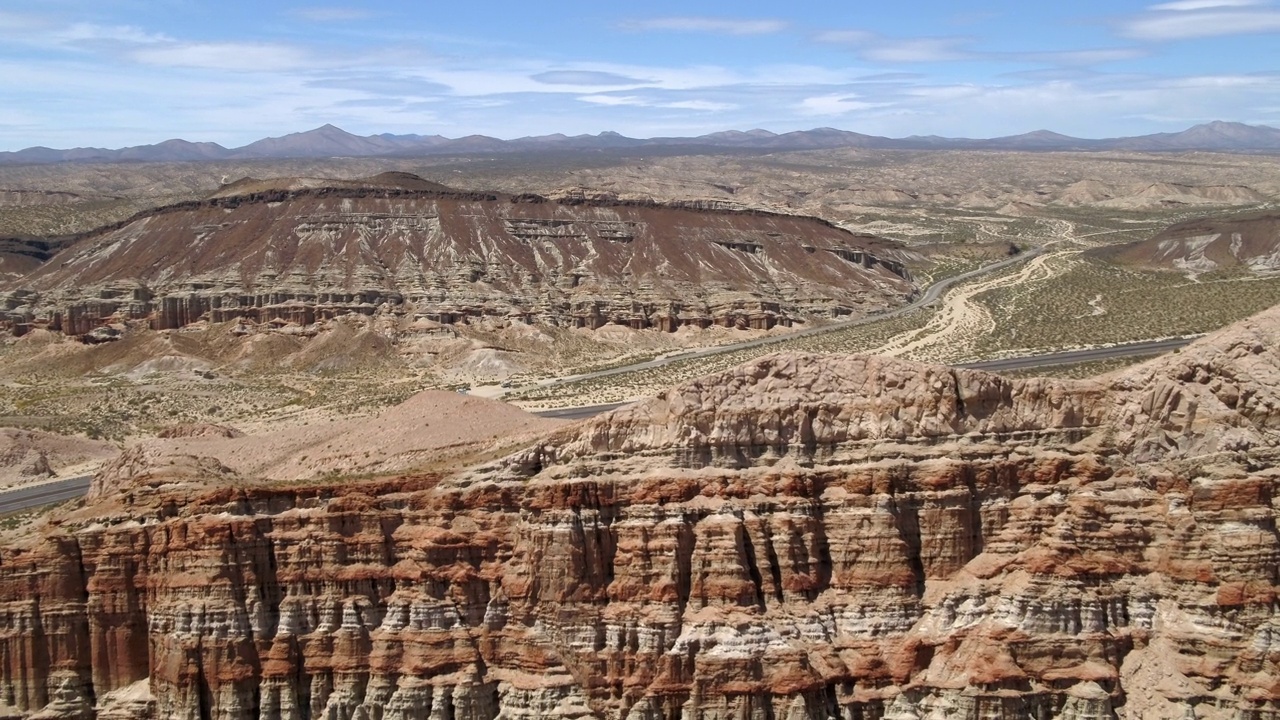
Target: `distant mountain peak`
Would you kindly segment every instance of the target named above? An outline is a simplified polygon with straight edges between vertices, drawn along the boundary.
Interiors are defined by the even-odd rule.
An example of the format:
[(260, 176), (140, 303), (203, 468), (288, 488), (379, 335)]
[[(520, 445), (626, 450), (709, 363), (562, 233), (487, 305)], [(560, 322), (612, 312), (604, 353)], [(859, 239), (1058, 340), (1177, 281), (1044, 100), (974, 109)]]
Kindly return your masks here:
[(58, 150), (36, 146), (15, 152), (0, 152), (0, 164), (43, 164), (64, 162), (173, 161), (202, 161), (232, 159), (406, 156), (441, 154), (570, 151), (642, 151), (646, 148), (717, 147), (774, 152), (847, 148), (931, 150), (935, 149), (1035, 151), (1104, 150), (1150, 152), (1206, 151), (1229, 152), (1280, 152), (1280, 129), (1231, 121), (1214, 120), (1178, 132), (1105, 139), (1080, 139), (1045, 129), (993, 139), (946, 138), (935, 135), (888, 138), (829, 127), (779, 133), (761, 129), (720, 131), (694, 137), (629, 138), (615, 131), (569, 136), (560, 133), (506, 140), (476, 134), (451, 139), (436, 135), (398, 135), (387, 133), (358, 137), (329, 122), (311, 130), (266, 138), (231, 150), (215, 143), (170, 139), (160, 143), (113, 150), (88, 147)]

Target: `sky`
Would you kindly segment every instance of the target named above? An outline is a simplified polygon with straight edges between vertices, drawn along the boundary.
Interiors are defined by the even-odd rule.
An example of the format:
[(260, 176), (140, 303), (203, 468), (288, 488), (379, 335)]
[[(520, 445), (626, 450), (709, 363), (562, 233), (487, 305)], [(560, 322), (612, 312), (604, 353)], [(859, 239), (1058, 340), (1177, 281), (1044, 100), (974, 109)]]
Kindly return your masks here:
[(939, 0), (699, 3), (658, 0), (636, 3), (435, 0), (325, 3), (230, 0), (0, 0), (0, 151), (30, 147), (121, 147), (178, 138), (234, 146), (331, 123), (356, 134), (489, 135), (502, 138), (615, 131), (633, 137), (686, 136), (731, 129), (763, 128), (777, 132), (825, 127), (889, 136), (994, 137), (1044, 129), (1081, 137), (1108, 137), (1180, 130), (1211, 119), (1280, 126), (1280, 4), (1267, 0), (1173, 0), (1155, 3), (1120, 0), (945, 2)]

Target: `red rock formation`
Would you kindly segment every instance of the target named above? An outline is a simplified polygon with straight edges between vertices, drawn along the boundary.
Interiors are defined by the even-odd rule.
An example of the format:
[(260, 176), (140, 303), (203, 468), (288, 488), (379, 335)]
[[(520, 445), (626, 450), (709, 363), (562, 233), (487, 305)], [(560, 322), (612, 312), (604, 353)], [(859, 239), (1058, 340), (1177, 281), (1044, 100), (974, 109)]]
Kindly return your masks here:
[(806, 318), (865, 314), (898, 305), (914, 291), (896, 243), (871, 236), (855, 235), (817, 219), (786, 215), (606, 201), (553, 202), (536, 196), (504, 196), (431, 189), (332, 187), (251, 191), (154, 210), (84, 237), (53, 262), (9, 284), (0, 299), (0, 320), (18, 333), (42, 326), (81, 336), (106, 323), (143, 319), (154, 329), (176, 329), (201, 320), (310, 323), (343, 315), (388, 312), (450, 324), (495, 319), (594, 329), (610, 323), (672, 331), (685, 324), (765, 329)]
[(0, 551), (0, 699), (19, 713), (119, 716), (119, 697), (164, 718), (820, 718), (1272, 718), (1280, 716), (1280, 633), (1277, 614), (1276, 458), (1280, 442), (1280, 308), (1164, 359), (1097, 381), (1018, 380), (884, 359), (776, 355), (554, 433), (529, 450), (457, 474), (322, 486), (256, 486), (200, 466), (147, 468), (141, 456), (98, 482), (103, 500), (35, 536), (15, 538)]

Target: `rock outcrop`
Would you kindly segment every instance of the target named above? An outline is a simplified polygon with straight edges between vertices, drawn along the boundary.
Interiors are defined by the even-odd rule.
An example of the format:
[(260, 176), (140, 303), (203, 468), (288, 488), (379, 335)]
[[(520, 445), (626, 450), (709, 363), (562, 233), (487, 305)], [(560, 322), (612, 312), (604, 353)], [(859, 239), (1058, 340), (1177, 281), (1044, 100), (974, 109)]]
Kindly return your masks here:
[(462, 471), (331, 485), (257, 484), (241, 477), (204, 487), (144, 469), (101, 482), (99, 503), (54, 519), (43, 531), (7, 537), (0, 552), (0, 700), (19, 716), (112, 717), (131, 712), (166, 718), (599, 718), (976, 719), (1031, 718), (1280, 718), (1280, 618), (1277, 608), (1276, 460), (1280, 434), (1280, 308), (1136, 369), (1091, 381), (1020, 380), (886, 359), (782, 355), (766, 358), (551, 434), (513, 455)]
[(767, 329), (805, 319), (868, 314), (899, 305), (914, 292), (898, 244), (874, 236), (855, 235), (816, 218), (618, 201), (459, 192), (425, 186), (419, 180), (374, 186), (295, 184), (275, 190), (260, 182), (235, 183), (213, 198), (148, 212), (84, 238), (53, 261), (9, 284), (0, 298), (0, 320), (18, 334), (39, 326), (81, 336), (112, 322), (138, 321), (155, 329), (180, 328), (199, 321), (309, 324), (343, 315), (388, 313), (450, 324), (482, 320), (596, 328), (609, 323), (670, 331), (686, 326)]
[(108, 460), (119, 454), (119, 450), (110, 442), (78, 436), (61, 435), (45, 431), (10, 428), (0, 428), (0, 489), (50, 477), (68, 468)]
[(59, 251), (73, 243), (68, 239), (49, 239), (18, 237), (0, 237), (0, 282), (13, 281), (26, 275), (37, 269)]
[(1201, 218), (1175, 224), (1147, 240), (1091, 251), (1112, 260), (1129, 265), (1177, 270), (1192, 274), (1221, 270), (1244, 269), (1256, 272), (1272, 272), (1280, 268), (1280, 215), (1272, 211), (1228, 218), (1218, 217)]

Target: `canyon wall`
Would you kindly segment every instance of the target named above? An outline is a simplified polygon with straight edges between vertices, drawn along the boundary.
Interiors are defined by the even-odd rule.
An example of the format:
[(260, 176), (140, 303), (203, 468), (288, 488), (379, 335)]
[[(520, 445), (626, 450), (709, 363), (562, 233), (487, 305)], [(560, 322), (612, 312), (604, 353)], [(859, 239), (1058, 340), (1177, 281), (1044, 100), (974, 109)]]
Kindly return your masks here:
[(902, 248), (892, 241), (848, 232), (820, 220), (798, 216), (616, 201), (427, 190), (310, 187), (224, 196), (158, 209), (89, 235), (48, 263), (0, 288), (0, 322), (19, 335), (39, 326), (81, 336), (107, 324), (132, 322), (156, 329), (175, 329), (199, 322), (311, 323), (349, 314), (392, 314), (442, 323), (515, 322), (595, 329), (609, 323), (670, 331), (686, 326), (766, 329), (808, 319), (866, 315), (901, 305), (914, 293)]
[(858, 720), (1053, 718), (1213, 718), (1255, 720), (1280, 717), (1280, 618), (1277, 614), (1276, 458), (1280, 424), (1280, 311), (1273, 310), (1168, 357), (1096, 381), (1021, 380), (879, 358), (776, 355), (552, 433), (517, 454), (457, 472), (325, 485), (253, 484), (200, 457), (152, 468), (129, 452), (96, 479), (93, 504), (55, 517), (40, 530), (5, 536), (0, 560), (0, 717), (323, 718), (342, 720), (544, 718)]

